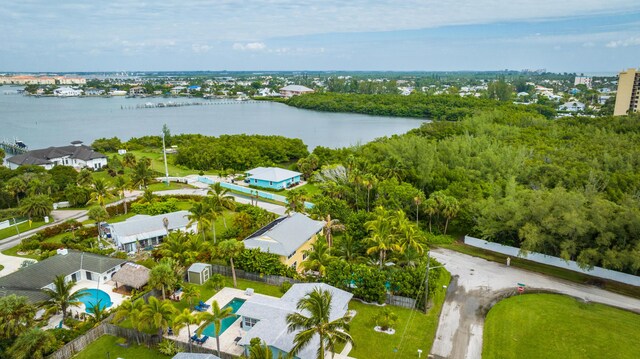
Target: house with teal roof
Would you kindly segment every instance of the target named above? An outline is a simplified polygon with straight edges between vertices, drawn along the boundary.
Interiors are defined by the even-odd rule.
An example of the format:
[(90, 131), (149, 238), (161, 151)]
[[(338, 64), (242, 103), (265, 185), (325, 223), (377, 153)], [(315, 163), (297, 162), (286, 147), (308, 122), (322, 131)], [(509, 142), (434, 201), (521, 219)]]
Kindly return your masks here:
[(274, 167), (258, 167), (245, 172), (245, 182), (253, 186), (278, 190), (289, 188), (300, 183), (301, 179), (301, 173), (280, 168)]

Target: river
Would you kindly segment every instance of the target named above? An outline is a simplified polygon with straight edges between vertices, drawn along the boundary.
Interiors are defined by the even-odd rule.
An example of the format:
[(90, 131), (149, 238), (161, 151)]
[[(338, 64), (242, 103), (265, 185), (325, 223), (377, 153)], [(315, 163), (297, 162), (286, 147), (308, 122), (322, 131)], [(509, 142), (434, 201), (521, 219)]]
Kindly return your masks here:
[[(24, 142), (32, 149), (65, 145), (74, 140), (81, 140), (88, 144), (97, 138), (118, 136), (121, 140), (147, 135), (160, 134), (163, 124), (167, 124), (172, 134), (187, 133), (197, 133), (217, 136), (223, 134), (251, 134), (278, 135), (302, 139), (310, 150), (319, 145), (335, 148), (365, 143), (379, 137), (403, 133), (420, 126), (424, 120), (339, 113), (330, 113), (299, 109), (278, 103), (249, 101), (243, 102), (228, 100), (205, 100), (197, 98), (127, 98), (123, 97), (97, 98), (86, 97), (80, 98), (34, 97), (8, 93), (16, 90), (16, 87), (0, 86), (0, 140), (17, 138)], [(200, 106), (191, 106), (135, 109), (147, 103), (198, 102), (207, 104)]]

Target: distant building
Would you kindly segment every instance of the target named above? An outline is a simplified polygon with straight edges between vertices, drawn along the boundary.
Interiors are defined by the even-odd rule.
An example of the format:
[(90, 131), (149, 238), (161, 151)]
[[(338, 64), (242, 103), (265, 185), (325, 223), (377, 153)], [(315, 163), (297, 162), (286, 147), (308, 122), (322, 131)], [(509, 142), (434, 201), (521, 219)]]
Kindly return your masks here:
[(570, 101), (559, 106), (559, 110), (561, 111), (576, 112), (583, 112), (585, 109), (585, 104), (577, 101)]
[(90, 147), (82, 144), (82, 141), (72, 141), (71, 145), (58, 147), (51, 147), (43, 149), (34, 150), (18, 155), (11, 157), (6, 160), (9, 168), (15, 169), (23, 165), (36, 165), (41, 166), (48, 170), (57, 165), (71, 166), (79, 169), (87, 167), (96, 170), (101, 168), (107, 165), (107, 157), (103, 154), (95, 151)]
[(53, 92), (54, 95), (60, 97), (75, 97), (80, 96), (84, 93), (83, 92), (82, 90), (75, 89), (68, 87), (62, 87), (55, 89)]
[(244, 240), (245, 248), (250, 249), (258, 248), (262, 252), (266, 252), (275, 254), (279, 256), (282, 263), (299, 271), (299, 264), (306, 259), (306, 254), (303, 252), (307, 250), (317, 241), (317, 236), (323, 229), (325, 222), (313, 220), (301, 213), (294, 213), (289, 216), (280, 217), (254, 233)]
[(90, 96), (100, 96), (105, 94), (105, 92), (103, 89), (89, 88), (90, 89), (85, 89), (85, 95)]
[(619, 74), (617, 95), (616, 96), (616, 101), (614, 111), (614, 116), (619, 116), (628, 114), (630, 112), (638, 112), (638, 104), (640, 96), (640, 72), (633, 68), (622, 72)]
[(245, 172), (246, 177), (244, 181), (251, 185), (259, 187), (274, 189), (279, 190), (288, 188), (299, 183), (301, 179), (301, 173), (276, 167), (258, 167)]
[(135, 86), (137, 87), (131, 87), (129, 90), (129, 95), (132, 96), (136, 96), (145, 94), (146, 92), (145, 88), (140, 86)]
[[(145, 215), (137, 215), (130, 218), (123, 222), (108, 224), (104, 227), (103, 233), (107, 238), (111, 238), (116, 246), (120, 249), (126, 252), (135, 252), (144, 248), (160, 244), (167, 235), (168, 232), (177, 231), (195, 233), (197, 227), (196, 223), (189, 225), (189, 212), (185, 210), (153, 216)], [(167, 226), (165, 228), (165, 218)]]
[(581, 85), (579, 84), (585, 85), (588, 89), (592, 88), (592, 79), (591, 77), (581, 76), (576, 76), (574, 82), (574, 86)]
[(298, 85), (289, 85), (284, 87), (279, 90), (280, 94), (285, 97), (290, 97), (314, 92), (314, 90), (304, 86)]

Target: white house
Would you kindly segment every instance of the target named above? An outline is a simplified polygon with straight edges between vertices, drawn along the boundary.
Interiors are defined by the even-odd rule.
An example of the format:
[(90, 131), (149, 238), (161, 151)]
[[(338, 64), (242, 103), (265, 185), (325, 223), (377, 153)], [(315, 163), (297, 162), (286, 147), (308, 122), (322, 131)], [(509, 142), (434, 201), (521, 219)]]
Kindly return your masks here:
[[(350, 293), (323, 283), (299, 283), (294, 285), (280, 298), (276, 298), (264, 296), (252, 296), (239, 308), (236, 314), (241, 316), (242, 328), (248, 332), (239, 340), (238, 345), (244, 346), (245, 354), (248, 355), (251, 338), (260, 338), (272, 349), (274, 356), (281, 353), (285, 356), (291, 351), (294, 345), (294, 338), (300, 331), (289, 332), (286, 316), (295, 312), (301, 313), (296, 307), (299, 300), (316, 289), (325, 290), (331, 293), (331, 306), (328, 319), (332, 321), (345, 316), (348, 310), (348, 304), (353, 295)], [(317, 359), (317, 353), (320, 343), (319, 337), (315, 334), (310, 342), (299, 351), (295, 357), (301, 359)], [(303, 311), (302, 315), (309, 315)]]
[(570, 101), (560, 105), (559, 109), (560, 111), (577, 112), (581, 112), (585, 110), (585, 104), (577, 101)]
[(314, 92), (314, 90), (304, 86), (298, 85), (289, 85), (284, 87), (279, 90), (280, 94), (285, 97), (290, 97)]
[(69, 87), (62, 87), (54, 90), (53, 93), (55, 96), (62, 97), (76, 97), (82, 95), (83, 91), (81, 90), (74, 89)]
[(145, 215), (137, 215), (130, 218), (123, 222), (108, 224), (104, 227), (103, 232), (104, 236), (112, 239), (115, 245), (120, 249), (126, 252), (135, 252), (144, 248), (160, 244), (169, 232), (180, 231), (192, 233), (196, 233), (197, 227), (196, 222), (189, 226), (188, 211), (184, 210), (175, 212), (153, 216)]
[(11, 157), (6, 160), (9, 168), (15, 169), (23, 165), (38, 165), (43, 167), (48, 170), (57, 165), (69, 166), (77, 168), (89, 168), (95, 170), (99, 169), (107, 165), (107, 157), (103, 154), (95, 151), (90, 147), (82, 144), (82, 141), (72, 141), (71, 145), (58, 147), (51, 147), (44, 149), (33, 150), (22, 154)]
[(56, 255), (26, 267), (0, 278), (0, 297), (12, 294), (25, 296), (32, 302), (39, 302), (48, 298), (40, 289), (47, 288), (53, 289), (53, 282), (56, 276), (63, 275), (67, 282), (72, 281), (88, 280), (100, 285), (108, 282), (115, 273), (125, 264), (128, 260), (109, 257), (95, 254), (63, 249), (59, 249)]

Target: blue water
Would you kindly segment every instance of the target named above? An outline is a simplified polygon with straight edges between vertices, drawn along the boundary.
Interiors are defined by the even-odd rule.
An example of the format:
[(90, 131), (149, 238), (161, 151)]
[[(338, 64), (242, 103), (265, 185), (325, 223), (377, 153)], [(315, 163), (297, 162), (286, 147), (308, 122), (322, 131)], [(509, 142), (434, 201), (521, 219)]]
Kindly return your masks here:
[(111, 307), (112, 303), (109, 295), (105, 292), (101, 290), (97, 289), (84, 289), (78, 292), (81, 293), (90, 293), (78, 299), (85, 304), (87, 314), (88, 313), (92, 313), (95, 305), (99, 303), (99, 308), (101, 309)]
[[(236, 313), (240, 307), (244, 304), (245, 300), (237, 298), (233, 299), (221, 309), (228, 308), (232, 308), (232, 312)], [(221, 334), (236, 321), (239, 316), (235, 315), (235, 316), (224, 319), (221, 323), (221, 329), (219, 334)], [(215, 330), (215, 326), (213, 323), (203, 329), (203, 335), (206, 335), (210, 337), (216, 337)]]

